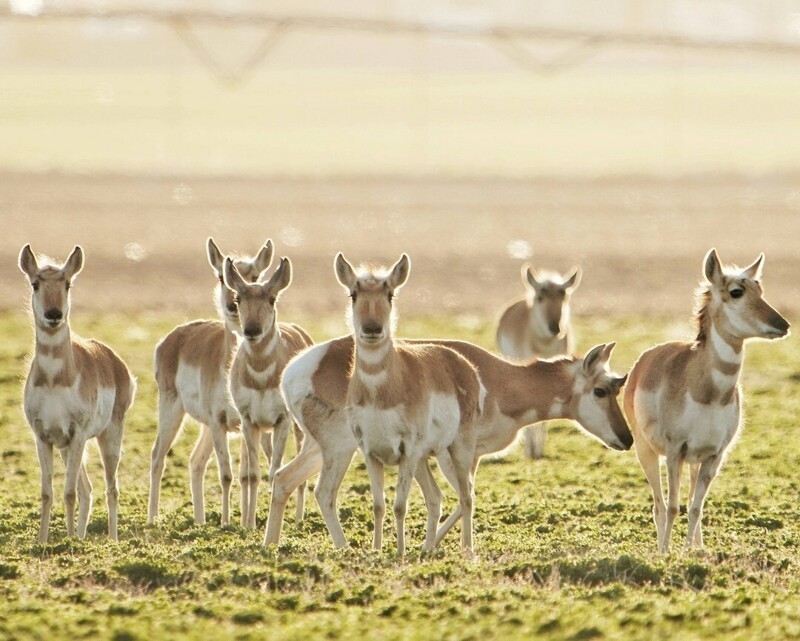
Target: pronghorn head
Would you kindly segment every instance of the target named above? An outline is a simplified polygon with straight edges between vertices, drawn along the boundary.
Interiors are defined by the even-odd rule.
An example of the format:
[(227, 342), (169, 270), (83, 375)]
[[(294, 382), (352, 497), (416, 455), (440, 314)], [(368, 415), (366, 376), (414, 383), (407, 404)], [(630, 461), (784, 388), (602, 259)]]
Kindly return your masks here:
[(391, 338), (393, 327), (393, 300), (395, 293), (408, 279), (410, 268), (410, 258), (404, 253), (391, 269), (369, 270), (363, 269), (357, 274), (341, 252), (336, 257), (334, 266), (338, 281), (347, 290), (352, 301), (351, 312), (351, 321), (356, 338), (359, 343), (371, 345), (381, 344)]
[(627, 375), (623, 376), (616, 375), (609, 370), (608, 364), (615, 342), (595, 346), (588, 352), (580, 363), (575, 383), (574, 393), (570, 403), (571, 415), (585, 430), (611, 448), (617, 450), (629, 450), (633, 442), (633, 437), (617, 400), (620, 391), (627, 379)]
[(36, 325), (47, 332), (54, 332), (67, 323), (70, 307), (70, 293), (71, 283), (83, 267), (83, 249), (76, 245), (64, 265), (59, 265), (49, 259), (43, 259), (43, 265), (39, 265), (29, 244), (22, 248), (19, 258), (19, 266), (29, 279), (32, 287), (32, 308)]
[(224, 265), (224, 282), (227, 288), (234, 292), (243, 334), (246, 340), (253, 343), (258, 342), (274, 325), (276, 321), (276, 303), (281, 292), (290, 285), (292, 277), (292, 270), (290, 260), (285, 257), (281, 258), (279, 266), (266, 283), (259, 282), (249, 283), (243, 278), (231, 257), (226, 257)]
[[(224, 286), (224, 266), (225, 258), (213, 240), (210, 236), (207, 241), (208, 260), (217, 277), (219, 282), (214, 294), (214, 300), (220, 314), (229, 330), (238, 333), (239, 329), (239, 313), (236, 301), (236, 294), (229, 288)], [(268, 269), (272, 261), (274, 251), (272, 241), (268, 239), (254, 258), (244, 257), (234, 257), (234, 263), (241, 276), (249, 282), (255, 283), (264, 271)]]
[(526, 263), (522, 268), (522, 279), (529, 292), (529, 299), (533, 309), (531, 319), (538, 334), (542, 336), (557, 338), (563, 338), (569, 327), (569, 303), (571, 295), (581, 282), (581, 269), (577, 266), (572, 269), (566, 277), (546, 272), (538, 272)]
[(720, 333), (741, 340), (749, 338), (764, 338), (768, 339), (783, 338), (789, 334), (790, 325), (764, 298), (761, 282), (764, 259), (763, 253), (750, 265), (743, 269), (733, 266), (723, 266), (715, 249), (711, 249), (706, 256), (704, 262), (704, 273), (707, 283), (700, 289), (698, 317), (698, 341), (702, 342), (707, 336), (710, 329), (709, 323), (713, 324)]

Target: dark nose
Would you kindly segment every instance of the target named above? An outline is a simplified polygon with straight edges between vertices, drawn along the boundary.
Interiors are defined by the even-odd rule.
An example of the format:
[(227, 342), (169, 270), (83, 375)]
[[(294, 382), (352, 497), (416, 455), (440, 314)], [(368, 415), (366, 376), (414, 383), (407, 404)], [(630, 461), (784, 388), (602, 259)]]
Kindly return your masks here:
[(258, 336), (261, 332), (260, 327), (256, 324), (248, 324), (244, 329), (244, 334), (246, 338), (252, 338)]
[(549, 325), (549, 329), (550, 331), (554, 336), (559, 334), (560, 332), (560, 323), (558, 322), (551, 322)]
[(619, 440), (623, 443), (625, 451), (630, 450), (634, 442), (632, 433), (628, 430)]
[(52, 321), (60, 321), (63, 317), (62, 311), (56, 308), (52, 308), (47, 310), (44, 315), (47, 320)]
[(361, 326), (364, 334), (373, 336), (382, 334), (382, 326), (375, 322), (369, 322)]
[(771, 324), (778, 330), (784, 333), (788, 332), (790, 325), (788, 321), (781, 316), (776, 314), (771, 320)]

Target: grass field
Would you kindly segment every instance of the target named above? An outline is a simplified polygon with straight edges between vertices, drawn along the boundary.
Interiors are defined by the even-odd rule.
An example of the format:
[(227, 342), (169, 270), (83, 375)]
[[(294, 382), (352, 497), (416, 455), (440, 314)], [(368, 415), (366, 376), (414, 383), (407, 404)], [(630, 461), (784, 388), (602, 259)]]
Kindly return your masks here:
[[(168, 313), (74, 314), (74, 330), (106, 340), (118, 349), (139, 378), (138, 398), (129, 416), (121, 471), (120, 542), (112, 543), (105, 538), (106, 514), (97, 451), (91, 447), (90, 474), (95, 484), (96, 504), (86, 541), (66, 539), (62, 501), (56, 499), (49, 546), (38, 545), (39, 477), (34, 445), (21, 413), (21, 378), (32, 338), (28, 321), (20, 311), (0, 314), (0, 430), (3, 488), (0, 498), (0, 638), (8, 639), (98, 638), (115, 640), (236, 638), (527, 639), (534, 637), (558, 639), (785, 639), (800, 636), (800, 513), (797, 474), (800, 446), (795, 438), (800, 351), (796, 340), (749, 346), (743, 378), (747, 427), (710, 495), (705, 514), (706, 552), (685, 553), (679, 544), (668, 558), (657, 554), (649, 491), (634, 454), (610, 452), (566, 423), (553, 427), (544, 462), (523, 461), (518, 447), (504, 457), (485, 462), (477, 475), (476, 560), (463, 559), (453, 532), (434, 555), (421, 559), (415, 552), (423, 537), (424, 511), (419, 490), (413, 491), (409, 518), (412, 552), (404, 563), (392, 555), (392, 516), (387, 517), (384, 553), (369, 551), (372, 519), (368, 477), (357, 456), (340, 494), (340, 510), (351, 550), (335, 552), (313, 499), (308, 500), (308, 518), (298, 527), (289, 516), (280, 548), (261, 547), (269, 493), (261, 493), (258, 531), (219, 526), (219, 496), (213, 463), (207, 477), (208, 526), (194, 527), (189, 498), (187, 461), (197, 428), (190, 423), (167, 462), (161, 520), (153, 528), (146, 525), (149, 451), (156, 429), (155, 385), (151, 373), (152, 346), (180, 318)], [(577, 319), (582, 346), (613, 338), (619, 342), (611, 365), (623, 372), (646, 346), (685, 333), (673, 320), (614, 316), (599, 324)], [(449, 317), (401, 317), (401, 335), (455, 335), (491, 346), (492, 326), (482, 317), (467, 329)], [(311, 315), (303, 322), (317, 339), (327, 338), (341, 320)], [(678, 543), (687, 526), (685, 514), (675, 524)], [(56, 497), (63, 491), (61, 465), (57, 465)], [(451, 491), (444, 510), (456, 504)]]

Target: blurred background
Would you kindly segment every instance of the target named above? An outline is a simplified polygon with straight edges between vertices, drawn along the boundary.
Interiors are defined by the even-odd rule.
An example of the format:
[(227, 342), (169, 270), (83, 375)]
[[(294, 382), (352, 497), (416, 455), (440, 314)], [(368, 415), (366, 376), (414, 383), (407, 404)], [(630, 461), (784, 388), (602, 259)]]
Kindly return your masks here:
[(212, 234), (224, 251), (254, 252), (268, 236), (295, 264), (295, 283), (284, 299), (286, 312), (338, 314), (345, 304), (330, 268), (336, 250), (353, 260), (391, 261), (406, 250), (414, 272), (403, 296), (403, 313), (493, 316), (505, 300), (522, 292), (518, 268), (524, 260), (560, 271), (581, 263), (585, 278), (573, 301), (576, 314), (655, 314), (687, 318), (705, 250), (715, 245), (724, 260), (744, 264), (766, 251), (765, 287), (772, 302), (786, 312), (797, 310), (800, 231), (800, 0), (516, 0), (180, 1), (152, 2), (11, 0), (0, 12), (0, 306), (19, 310), (28, 293), (15, 261), (23, 243), (63, 259), (74, 244), (83, 244), (88, 258), (76, 295), (80, 309), (149, 309), (208, 316), (214, 279), (205, 261), (204, 239)]

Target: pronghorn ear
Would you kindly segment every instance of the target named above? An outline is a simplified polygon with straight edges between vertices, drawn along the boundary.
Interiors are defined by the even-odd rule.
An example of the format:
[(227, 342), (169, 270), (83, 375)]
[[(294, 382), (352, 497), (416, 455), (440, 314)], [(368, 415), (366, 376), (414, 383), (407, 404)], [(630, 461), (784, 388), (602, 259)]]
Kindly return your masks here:
[(709, 282), (715, 285), (722, 285), (722, 265), (717, 253), (716, 249), (712, 248), (706, 255), (704, 263), (704, 275)]
[(745, 277), (759, 282), (762, 278), (762, 273), (765, 257), (762, 252), (755, 261), (743, 271)]
[(274, 250), (273, 242), (269, 239), (268, 239), (255, 258), (253, 264), (257, 273), (261, 273), (269, 268), (273, 260)]
[(207, 240), (207, 252), (209, 264), (210, 264), (219, 278), (222, 278), (224, 257), (213, 239), (210, 236)]
[(392, 268), (388, 278), (387, 283), (392, 290), (395, 290), (403, 286), (407, 280), (410, 272), (410, 259), (407, 254), (403, 253), (399, 260), (395, 264)]
[(340, 284), (350, 292), (354, 292), (357, 282), (357, 277), (351, 265), (346, 259), (340, 251), (335, 258), (334, 265), (335, 273)]
[(527, 284), (531, 288), (535, 291), (538, 292), (540, 288), (540, 283), (537, 278), (538, 274), (534, 268), (529, 264), (525, 263), (527, 264), (523, 265), (522, 272), (523, 282)]
[(82, 270), (84, 261), (84, 254), (82, 249), (80, 246), (76, 245), (64, 265), (63, 269), (67, 279), (70, 280), (76, 276)]
[(604, 364), (608, 362), (610, 359), (612, 352), (615, 347), (616, 343), (614, 341), (609, 343), (605, 344), (602, 354), (601, 362)]
[(616, 377), (613, 381), (613, 384), (617, 390), (620, 390), (626, 383), (628, 379), (628, 373), (620, 377)]
[(26, 274), (32, 282), (35, 278), (38, 270), (38, 264), (34, 254), (32, 251), (30, 244), (26, 244), (22, 249), (19, 256), (19, 266), (22, 272)]
[(592, 375), (600, 367), (604, 364), (603, 356), (607, 346), (606, 344), (599, 344), (591, 349), (584, 358), (582, 368), (586, 375)]
[(223, 272), (224, 283), (228, 288), (238, 293), (243, 293), (246, 289), (246, 283), (236, 267), (232, 258), (230, 257), (225, 257)]
[(272, 295), (276, 297), (282, 291), (288, 287), (292, 279), (292, 268), (291, 263), (288, 258), (282, 257), (278, 267), (264, 287), (269, 290)]
[(574, 291), (579, 285), (581, 281), (582, 275), (582, 271), (580, 266), (576, 266), (571, 270), (570, 274), (563, 283), (564, 289), (570, 293)]

